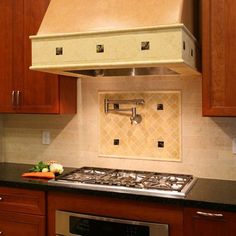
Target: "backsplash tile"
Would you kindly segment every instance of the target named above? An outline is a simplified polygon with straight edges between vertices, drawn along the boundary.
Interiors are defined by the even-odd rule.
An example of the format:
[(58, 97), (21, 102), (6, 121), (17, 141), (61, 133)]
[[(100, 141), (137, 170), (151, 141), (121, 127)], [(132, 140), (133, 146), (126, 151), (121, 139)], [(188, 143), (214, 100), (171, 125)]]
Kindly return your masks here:
[[(127, 92), (99, 92), (99, 117), (100, 122), (99, 127), (100, 131), (99, 146), (99, 155), (105, 157), (125, 158), (146, 159), (158, 160), (179, 161), (181, 160), (181, 91), (153, 91), (139, 92), (129, 91)], [(115, 100), (122, 100), (143, 99), (146, 103), (143, 105), (125, 104), (120, 104), (118, 108), (122, 109), (136, 107), (137, 113), (143, 117), (141, 123), (132, 125), (130, 121), (131, 111), (127, 112), (110, 112), (105, 115), (104, 108), (104, 99)], [(110, 108), (112, 109), (114, 105), (109, 104)], [(114, 143), (116, 140), (116, 146)]]
[[(78, 111), (75, 116), (41, 115), (24, 115), (2, 114), (0, 117), (0, 123), (2, 118), (3, 123), (2, 142), (2, 151), (5, 161), (9, 162), (28, 163), (34, 163), (41, 160), (45, 161), (52, 160), (56, 160), (67, 166), (76, 167), (89, 166), (139, 170), (191, 174), (200, 177), (236, 180), (236, 155), (232, 155), (232, 138), (236, 137), (236, 118), (208, 117), (202, 117), (202, 111), (201, 107), (202, 95), (201, 89), (202, 83), (200, 76), (162, 76), (150, 77), (131, 77), (88, 79), (78, 80)], [(129, 91), (133, 91), (142, 93), (148, 91), (181, 91), (182, 109), (182, 157), (181, 161), (164, 161), (144, 159), (118, 158), (98, 157), (99, 152), (98, 148), (99, 144), (99, 108), (98, 93), (101, 91), (112, 91), (125, 93)], [(48, 129), (51, 133), (51, 145), (42, 145), (41, 140), (42, 130)]]

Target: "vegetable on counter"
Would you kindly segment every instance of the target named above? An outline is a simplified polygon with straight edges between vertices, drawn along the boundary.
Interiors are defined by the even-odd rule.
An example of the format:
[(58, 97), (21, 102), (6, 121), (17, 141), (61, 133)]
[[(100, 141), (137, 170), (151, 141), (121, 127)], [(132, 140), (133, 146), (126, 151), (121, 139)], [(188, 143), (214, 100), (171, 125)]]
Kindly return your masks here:
[(53, 161), (48, 162), (50, 163), (45, 163), (42, 161), (39, 162), (32, 168), (28, 170), (30, 171), (23, 174), (21, 175), (24, 177), (30, 177), (45, 178), (50, 179), (55, 178), (55, 174), (56, 175), (62, 174), (64, 170), (62, 165)]
[[(43, 172), (41, 171), (45, 169), (49, 170), (49, 164), (43, 163), (45, 162), (40, 161), (39, 163), (38, 161), (38, 165), (37, 163), (33, 168), (29, 169), (29, 172)], [(42, 171), (45, 172), (47, 171)]]
[(62, 174), (64, 170), (62, 165), (57, 163), (54, 163), (50, 164), (49, 168), (50, 172), (52, 172), (56, 174), (59, 173), (57, 174)]
[(25, 172), (27, 173), (23, 173), (22, 176), (25, 177), (33, 177), (42, 178), (51, 179), (55, 177), (54, 173), (50, 172)]

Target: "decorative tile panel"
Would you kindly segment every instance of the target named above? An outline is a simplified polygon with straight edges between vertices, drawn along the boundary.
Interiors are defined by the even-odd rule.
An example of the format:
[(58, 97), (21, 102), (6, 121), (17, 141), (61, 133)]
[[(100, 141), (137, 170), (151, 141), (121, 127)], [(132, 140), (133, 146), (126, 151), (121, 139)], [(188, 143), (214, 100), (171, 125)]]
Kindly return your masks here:
[[(170, 161), (181, 161), (181, 95), (180, 91), (157, 91), (153, 92), (148, 92), (99, 92), (99, 121), (100, 123), (99, 156), (125, 158), (152, 159)], [(136, 125), (130, 123), (131, 112), (110, 112), (105, 115), (104, 108), (104, 99), (119, 100), (144, 99), (145, 103), (144, 105), (125, 104), (119, 104), (119, 109), (136, 107), (137, 111), (142, 117), (142, 122)], [(110, 104), (110, 109), (114, 106)]]

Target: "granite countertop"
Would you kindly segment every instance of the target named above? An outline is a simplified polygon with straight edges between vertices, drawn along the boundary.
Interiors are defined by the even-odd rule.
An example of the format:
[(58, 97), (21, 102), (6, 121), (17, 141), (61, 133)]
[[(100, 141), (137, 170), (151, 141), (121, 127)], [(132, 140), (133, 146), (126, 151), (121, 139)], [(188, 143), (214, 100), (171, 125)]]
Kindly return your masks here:
[[(16, 187), (34, 189), (45, 191), (61, 191), (71, 193), (83, 193), (97, 195), (105, 195), (115, 197), (131, 199), (147, 201), (154, 201), (165, 204), (171, 204), (184, 206), (189, 207), (205, 208), (221, 210), (230, 211), (236, 212), (236, 181), (232, 181), (212, 179), (207, 179), (199, 178), (185, 198), (152, 197), (118, 193), (105, 192), (90, 190), (83, 190), (71, 187), (64, 187), (51, 183), (46, 180), (34, 179), (30, 179), (21, 177), (21, 174), (27, 171), (32, 165), (25, 164), (5, 163), (0, 163), (0, 186), (11, 187)], [(74, 169), (72, 168), (65, 168), (65, 173)]]

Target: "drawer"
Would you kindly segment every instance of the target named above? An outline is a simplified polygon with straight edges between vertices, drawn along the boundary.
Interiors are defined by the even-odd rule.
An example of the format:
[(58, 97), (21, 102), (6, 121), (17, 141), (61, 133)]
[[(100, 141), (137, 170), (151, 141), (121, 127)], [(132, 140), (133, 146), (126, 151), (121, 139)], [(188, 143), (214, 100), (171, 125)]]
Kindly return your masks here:
[(45, 215), (45, 193), (41, 191), (37, 191), (24, 189), (14, 188), (0, 187), (0, 210), (12, 212), (26, 213), (33, 214), (41, 215)]
[(45, 217), (43, 216), (33, 215), (11, 212), (0, 211), (0, 235), (3, 236), (26, 236), (30, 235), (31, 236), (45, 236)]

